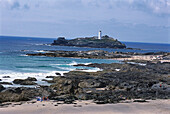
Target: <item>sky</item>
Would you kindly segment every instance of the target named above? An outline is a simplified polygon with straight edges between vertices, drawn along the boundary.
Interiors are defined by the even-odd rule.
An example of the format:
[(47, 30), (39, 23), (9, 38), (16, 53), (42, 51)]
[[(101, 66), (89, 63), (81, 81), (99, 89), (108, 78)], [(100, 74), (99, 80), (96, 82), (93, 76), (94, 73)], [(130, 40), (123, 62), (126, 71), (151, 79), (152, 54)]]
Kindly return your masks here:
[(170, 43), (170, 0), (0, 0), (0, 35), (11, 36), (21, 36), (34, 37), (55, 38), (63, 36), (70, 39), (78, 37), (95, 36), (97, 35), (100, 29), (104, 35), (108, 35), (121, 41), (138, 42), (166, 43)]

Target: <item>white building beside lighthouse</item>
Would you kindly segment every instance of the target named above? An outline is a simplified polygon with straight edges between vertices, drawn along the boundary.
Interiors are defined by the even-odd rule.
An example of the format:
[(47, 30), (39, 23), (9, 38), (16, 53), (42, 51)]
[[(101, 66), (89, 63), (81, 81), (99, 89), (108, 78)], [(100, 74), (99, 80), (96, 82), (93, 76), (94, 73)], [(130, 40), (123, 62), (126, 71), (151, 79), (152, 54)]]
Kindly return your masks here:
[(102, 31), (99, 31), (98, 35), (98, 39), (101, 39), (102, 37)]

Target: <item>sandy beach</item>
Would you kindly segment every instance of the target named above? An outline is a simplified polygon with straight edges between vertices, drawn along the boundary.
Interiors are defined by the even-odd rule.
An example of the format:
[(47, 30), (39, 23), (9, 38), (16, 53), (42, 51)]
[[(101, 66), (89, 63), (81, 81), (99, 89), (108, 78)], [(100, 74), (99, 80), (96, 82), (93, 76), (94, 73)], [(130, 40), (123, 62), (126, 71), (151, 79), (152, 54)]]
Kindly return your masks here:
[(57, 102), (53, 101), (39, 102), (34, 103), (28, 102), (23, 103), (25, 104), (19, 105), (13, 105), (17, 103), (12, 103), (12, 105), (7, 106), (9, 107), (0, 108), (0, 113), (3, 114), (126, 114), (150, 114), (169, 114), (170, 112), (170, 99), (166, 100), (151, 100), (147, 102), (141, 103), (136, 102), (112, 104), (104, 104), (98, 105), (91, 102), (93, 101), (76, 101), (77, 104), (61, 104)]

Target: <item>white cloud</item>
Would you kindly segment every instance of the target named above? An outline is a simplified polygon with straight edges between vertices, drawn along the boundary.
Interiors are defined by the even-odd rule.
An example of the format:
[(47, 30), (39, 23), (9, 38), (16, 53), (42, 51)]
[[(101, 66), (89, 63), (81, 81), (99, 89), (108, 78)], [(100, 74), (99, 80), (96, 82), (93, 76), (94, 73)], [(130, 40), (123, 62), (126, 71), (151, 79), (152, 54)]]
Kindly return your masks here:
[(114, 8), (117, 7), (122, 7), (130, 9), (134, 9), (144, 11), (144, 10), (149, 12), (156, 13), (161, 13), (170, 14), (170, 0), (81, 0), (83, 4), (88, 6), (90, 5), (94, 7), (98, 6), (103, 7), (108, 7), (110, 6)]

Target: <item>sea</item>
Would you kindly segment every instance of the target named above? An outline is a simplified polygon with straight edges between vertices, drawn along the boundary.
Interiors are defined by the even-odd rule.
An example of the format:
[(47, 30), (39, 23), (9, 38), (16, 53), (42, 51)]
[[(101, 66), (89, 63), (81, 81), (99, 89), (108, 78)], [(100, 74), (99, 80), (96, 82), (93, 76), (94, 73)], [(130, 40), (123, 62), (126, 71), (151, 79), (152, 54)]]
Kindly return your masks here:
[[(46, 76), (57, 76), (56, 73), (60, 73), (62, 75), (67, 72), (82, 69), (87, 72), (94, 72), (102, 70), (102, 69), (97, 68), (85, 67), (77, 67), (73, 65), (80, 64), (101, 63), (120, 63), (122, 62), (117, 60), (97, 59), (86, 59), (74, 58), (54, 57), (31, 56), (29, 56), (25, 55), (28, 53), (39, 53), (39, 52), (43, 53), (47, 52), (43, 50), (55, 50), (76, 51), (98, 50), (103, 50), (111, 52), (119, 51), (122, 52), (138, 52), (142, 53), (151, 52), (158, 52), (162, 51), (166, 52), (170, 52), (170, 44), (147, 43), (129, 42), (121, 42), (127, 45), (127, 47), (135, 48), (139, 48), (143, 50), (139, 50), (121, 49), (99, 48), (75, 47), (65, 46), (53, 46), (49, 45), (56, 39), (54, 38), (42, 38), (24, 37), (0, 36), (0, 77), (1, 81), (0, 82), (11, 82), (15, 79), (24, 79), (28, 77), (34, 77), (38, 80), (37, 83), (41, 85), (48, 85), (48, 83), (41, 80), (43, 79), (47, 79)], [(12, 85), (3, 85), (6, 87), (20, 87), (21, 85), (14, 84)], [(6, 78), (3, 76), (8, 76), (11, 78)]]

